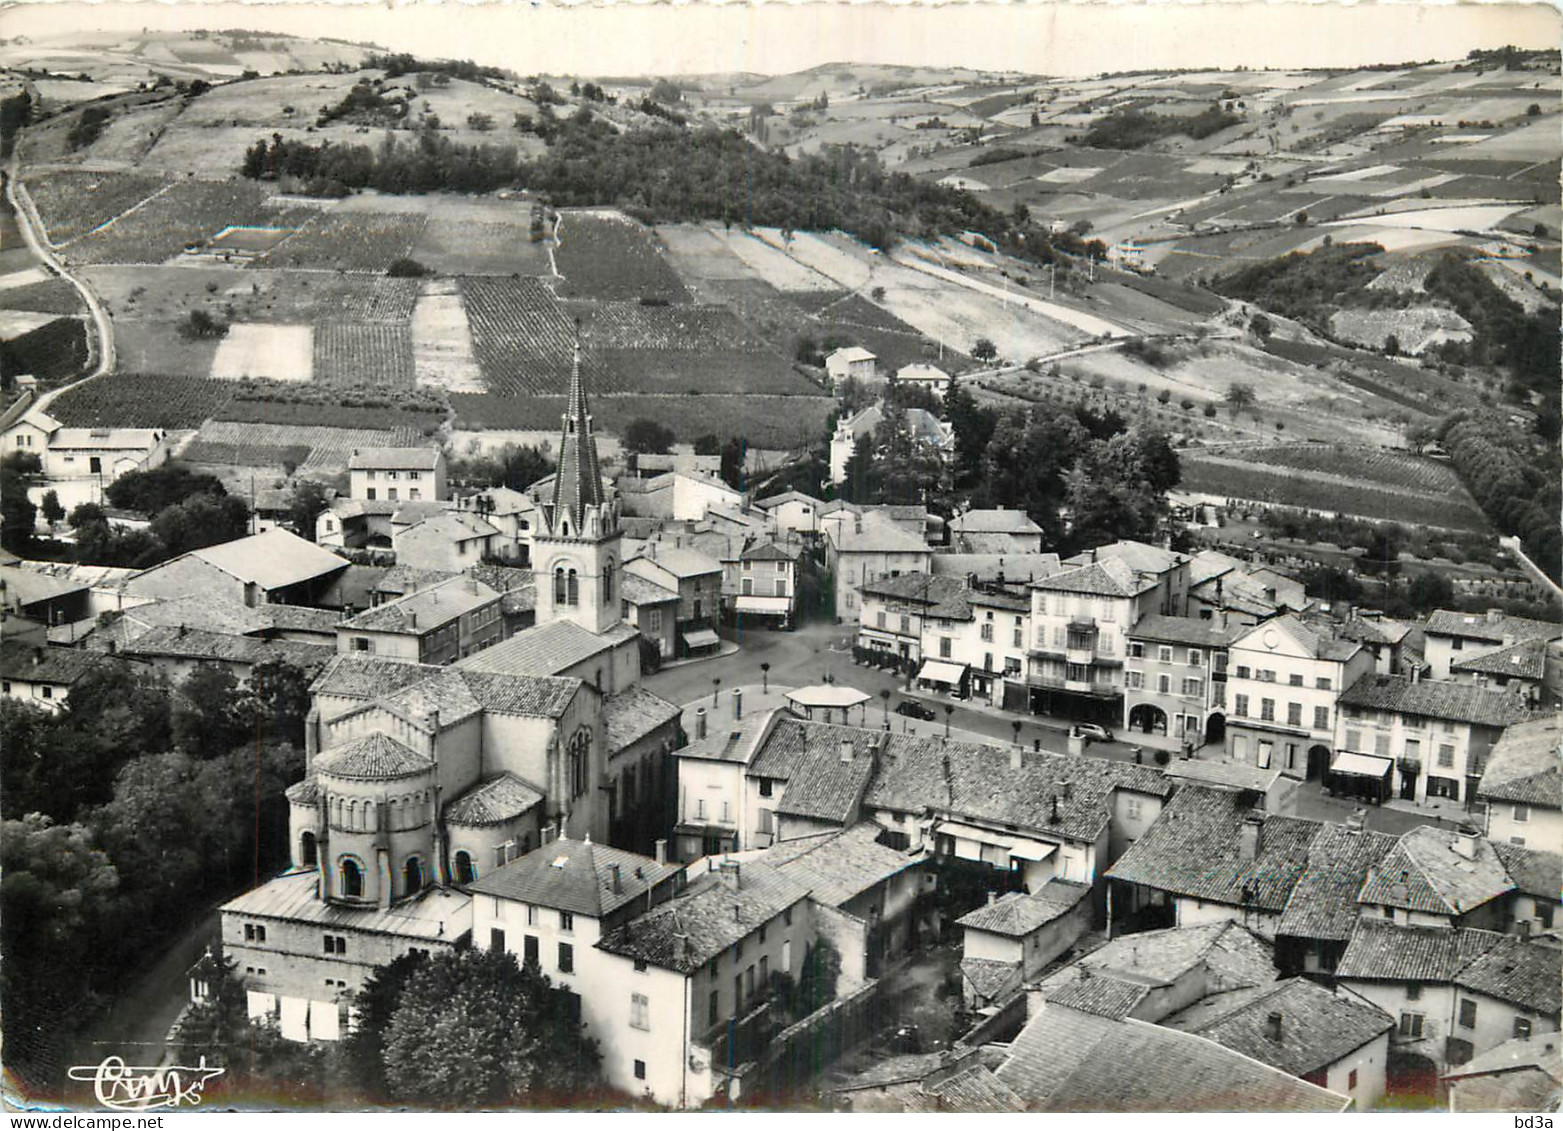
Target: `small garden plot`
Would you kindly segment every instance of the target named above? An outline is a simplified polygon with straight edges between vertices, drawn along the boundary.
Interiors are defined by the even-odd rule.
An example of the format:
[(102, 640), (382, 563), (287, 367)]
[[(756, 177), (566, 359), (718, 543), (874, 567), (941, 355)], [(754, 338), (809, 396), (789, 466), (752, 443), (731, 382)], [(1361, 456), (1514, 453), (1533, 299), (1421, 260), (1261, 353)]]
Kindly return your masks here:
[(97, 173), (57, 170), (46, 175), (28, 180), (26, 187), (46, 228), (49, 241), (56, 246), (65, 244), (102, 225), (160, 190), (168, 183), (161, 178), (131, 173)]
[[(14, 286), (5, 286), (6, 282), (16, 276), (0, 276), (0, 303), (9, 310), (59, 314), (72, 314), (85, 313), (80, 295), (70, 283), (58, 278), (52, 278), (41, 272), (42, 280)], [(28, 275), (32, 273), (25, 272), (19, 274)]]
[(178, 430), (195, 428), (230, 403), (236, 386), (228, 381), (166, 375), (115, 375), (84, 382), (64, 391), (49, 406), (50, 415), (71, 427), (128, 427)]
[(395, 260), (409, 257), (413, 246), (424, 228), (427, 217), (417, 214), (395, 213), (333, 212), (315, 218), (257, 262), (261, 266), (384, 272)]
[(1399, 352), (1414, 356), (1421, 354), (1428, 346), (1447, 341), (1470, 342), (1472, 335), (1470, 324), (1453, 310), (1425, 306), (1393, 310), (1340, 310), (1331, 315), (1330, 328), (1333, 336), (1340, 340), (1376, 349), (1382, 348), (1390, 337), (1395, 338)]
[(416, 384), (411, 330), (408, 326), (368, 323), (326, 322), (315, 326), (313, 380), (324, 383), (399, 388), (411, 388)]
[(218, 379), (233, 380), (257, 378), (291, 382), (308, 382), (313, 372), (313, 329), (309, 326), (236, 323), (230, 326), (218, 346), (212, 365), (211, 376)]
[(715, 231), (711, 233), (718, 239), (759, 278), (781, 292), (829, 292), (841, 289), (832, 280), (793, 260), (783, 250), (779, 232), (758, 228), (753, 234), (742, 231)]
[(466, 221), (434, 215), (430, 217), (412, 248), (411, 257), (438, 274), (487, 275), (546, 275), (551, 273), (547, 244), (541, 240), (532, 242), (527, 224)]
[[(487, 391), (512, 394), (566, 392), (576, 329), (551, 290), (537, 279), (463, 279), (460, 286), (465, 308), (459, 330), (465, 335), (467, 361), (480, 375), (467, 378), (461, 391)], [(421, 339), (415, 317), (414, 338), (429, 341), (418, 361), (420, 380), (428, 384), (424, 356), (439, 359), (438, 343), (458, 341), (454, 316), (443, 308), (427, 312), (429, 328)], [(420, 309), (431, 299), (420, 300)]]
[(425, 284), (414, 307), (410, 323), (414, 366), (418, 384), (465, 392), (485, 391), (483, 375), (474, 356), (474, 342), (461, 294), (454, 281), (439, 281)]
[(557, 229), (558, 241), (553, 257), (559, 274), (563, 276), (562, 296), (611, 300), (660, 299), (672, 302), (688, 301), (689, 294), (644, 226), (616, 212), (571, 211), (563, 213)]

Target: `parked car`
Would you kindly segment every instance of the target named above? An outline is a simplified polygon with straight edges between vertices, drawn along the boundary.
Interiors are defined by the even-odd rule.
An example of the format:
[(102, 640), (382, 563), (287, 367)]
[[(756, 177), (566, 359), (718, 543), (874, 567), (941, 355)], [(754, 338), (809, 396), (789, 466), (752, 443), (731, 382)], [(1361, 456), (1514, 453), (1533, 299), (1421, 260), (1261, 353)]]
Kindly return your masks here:
[(936, 718), (935, 710), (915, 700), (903, 699), (896, 708), (896, 713), (905, 716), (922, 720), (932, 720)]
[(1089, 741), (1100, 741), (1105, 742), (1113, 740), (1113, 734), (1109, 729), (1097, 724), (1084, 723), (1075, 725), (1075, 734)]

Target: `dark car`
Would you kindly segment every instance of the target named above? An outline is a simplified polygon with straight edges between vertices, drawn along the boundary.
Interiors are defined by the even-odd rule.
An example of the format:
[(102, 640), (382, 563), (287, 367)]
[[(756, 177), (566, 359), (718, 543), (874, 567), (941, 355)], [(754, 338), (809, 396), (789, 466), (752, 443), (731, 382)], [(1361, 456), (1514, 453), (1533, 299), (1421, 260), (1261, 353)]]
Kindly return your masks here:
[(932, 720), (936, 718), (936, 714), (934, 710), (915, 700), (903, 699), (896, 709), (897, 714), (923, 720)]
[(1097, 724), (1083, 723), (1075, 725), (1075, 733), (1088, 741), (1099, 741), (1106, 742), (1113, 740), (1113, 734), (1109, 729)]

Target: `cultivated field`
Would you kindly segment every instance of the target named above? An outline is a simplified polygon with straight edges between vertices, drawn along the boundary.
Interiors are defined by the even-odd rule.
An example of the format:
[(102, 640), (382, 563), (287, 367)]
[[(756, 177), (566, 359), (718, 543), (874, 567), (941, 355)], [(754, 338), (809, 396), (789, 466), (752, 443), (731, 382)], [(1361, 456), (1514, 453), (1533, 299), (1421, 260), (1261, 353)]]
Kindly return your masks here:
[(256, 378), (305, 383), (311, 379), (314, 349), (312, 326), (232, 324), (220, 343), (214, 356), (210, 375), (217, 379), (234, 380)]
[(256, 467), (276, 467), (290, 461), (302, 470), (337, 471), (344, 469), (354, 448), (416, 445), (422, 438), (404, 429), (356, 429), (335, 427), (214, 421), (202, 427), (196, 439), (186, 448), (182, 458), (185, 462)]
[(177, 430), (194, 428), (230, 404), (235, 388), (233, 383), (205, 378), (147, 375), (117, 374), (88, 381), (66, 390), (50, 404), (49, 413), (68, 427), (141, 427)]
[(379, 323), (327, 322), (316, 325), (314, 332), (313, 380), (330, 384), (386, 387), (390, 389), (410, 388), (417, 382), (410, 326)]
[[(837, 402), (830, 398), (711, 395), (693, 396), (595, 395), (590, 405), (599, 428), (619, 434), (629, 422), (641, 418), (654, 420), (672, 429), (678, 442), (688, 443), (705, 436), (745, 436), (753, 447), (785, 451), (818, 441)], [(459, 430), (531, 431), (557, 434), (565, 398), (540, 396), (517, 397), (451, 394)]]
[(413, 309), (410, 324), (414, 367), (418, 384), (465, 392), (482, 392), (485, 387), (474, 354), (474, 345), (461, 295), (454, 280), (426, 282)]
[(613, 211), (563, 211), (556, 232), (559, 241), (553, 252), (558, 273), (563, 277), (560, 294), (564, 297), (616, 300), (650, 299), (681, 303), (689, 298), (686, 290), (667, 261), (667, 254), (656, 245), (649, 229), (621, 214)]

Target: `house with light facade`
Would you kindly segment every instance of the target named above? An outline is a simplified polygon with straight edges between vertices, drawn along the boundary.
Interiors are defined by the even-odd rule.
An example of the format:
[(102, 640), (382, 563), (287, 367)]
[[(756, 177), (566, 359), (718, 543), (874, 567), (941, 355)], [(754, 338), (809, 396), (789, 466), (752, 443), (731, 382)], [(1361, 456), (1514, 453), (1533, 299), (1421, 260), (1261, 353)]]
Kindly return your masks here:
[(826, 370), (833, 384), (839, 387), (840, 383), (849, 378), (862, 383), (872, 383), (878, 379), (878, 359), (876, 355), (861, 346), (851, 346), (836, 349), (826, 357)]
[(872, 655), (897, 657), (903, 667), (920, 667), (924, 661), (924, 632), (937, 623), (941, 631), (927, 631), (935, 641), (933, 654), (949, 663), (956, 663), (953, 642), (954, 626), (971, 618), (967, 587), (963, 579), (936, 576), (917, 570), (867, 581), (859, 587), (857, 645)]
[(1124, 678), (1124, 731), (1134, 741), (1158, 738), (1181, 747), (1224, 746), (1228, 706), (1227, 689), (1230, 644), (1246, 630), (1222, 621), (1152, 614), (1143, 617), (1128, 631)]
[(1043, 552), (1043, 530), (1024, 511), (999, 507), (995, 509), (973, 509), (953, 517), (948, 524), (951, 548), (959, 553), (1035, 554)]
[(1226, 740), (1230, 758), (1262, 768), (1279, 768), (1290, 777), (1318, 782), (1331, 772), (1347, 772), (1358, 765), (1351, 758), (1337, 766), (1337, 701), (1343, 690), (1373, 669), (1373, 654), (1354, 641), (1338, 639), (1288, 613), (1255, 626), (1233, 639), (1228, 649)]
[(1358, 678), (1339, 696), (1335, 743), (1341, 757), (1352, 753), (1353, 772), (1361, 779), (1382, 782), (1379, 791), (1406, 801), (1423, 802), (1435, 799), (1472, 804), (1487, 756), (1506, 728), (1532, 716), (1522, 699), (1505, 691), (1424, 678), (1415, 669), (1409, 676), (1388, 676), (1369, 673)]
[[(1451, 679), (1456, 665), (1470, 660), (1475, 656), (1510, 647), (1520, 642), (1539, 639), (1553, 644), (1563, 640), (1563, 624), (1512, 616), (1495, 609), (1481, 614), (1438, 609), (1429, 615), (1423, 629), (1425, 638), (1424, 655), (1431, 676), (1436, 679)], [(1554, 694), (1561, 688), (1558, 649), (1548, 649), (1551, 660), (1547, 682)]]
[(444, 453), (437, 447), (368, 447), (354, 449), (348, 460), (350, 498), (368, 501), (441, 501), (449, 497)]
[(863, 515), (851, 515), (847, 521), (831, 525), (826, 534), (826, 568), (834, 576), (835, 614), (839, 621), (850, 623), (858, 621), (861, 604), (860, 589), (865, 584), (910, 573), (927, 573), (933, 552), (923, 538), (911, 533), (887, 516), (872, 511)]
[(666, 589), (679, 593), (675, 630), (680, 654), (692, 654), (716, 649), (721, 644), (715, 629), (720, 621), (723, 570), (721, 561), (692, 547), (648, 541), (641, 553), (625, 562), (625, 570)]
[(768, 517), (778, 533), (793, 534), (812, 540), (820, 537), (822, 532), (820, 524), (821, 514), (826, 505), (823, 501), (800, 491), (791, 490), (756, 501), (753, 506)]
[(480, 513), (461, 510), (443, 510), (413, 522), (402, 524), (393, 517), (391, 543), (398, 564), (423, 569), (462, 570), (501, 556), (499, 552), (504, 543), (499, 530)]
[(336, 625), (336, 645), (339, 652), (364, 654), (431, 664), (446, 664), (499, 642), (504, 636), (500, 605), (502, 595), (473, 577), (458, 575), (418, 589), (402, 597), (372, 607)]
[(500, 486), (487, 488), (476, 493), (463, 495), (455, 501), (458, 510), (476, 515), (495, 530), (496, 534), (489, 546), (489, 553), (507, 563), (524, 568), (530, 565), (531, 537), (536, 518), (535, 503), (523, 492)]
[(1485, 769), (1477, 784), (1477, 798), (1485, 804), (1486, 834), (1491, 840), (1541, 847), (1563, 845), (1563, 722), (1554, 716), (1523, 721), (1507, 727), (1488, 753)]

